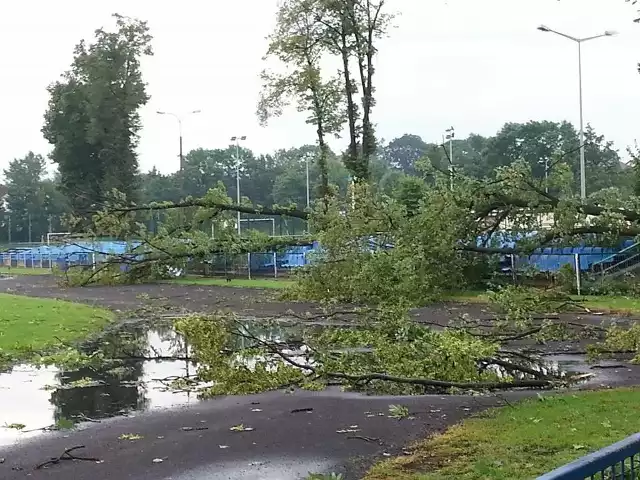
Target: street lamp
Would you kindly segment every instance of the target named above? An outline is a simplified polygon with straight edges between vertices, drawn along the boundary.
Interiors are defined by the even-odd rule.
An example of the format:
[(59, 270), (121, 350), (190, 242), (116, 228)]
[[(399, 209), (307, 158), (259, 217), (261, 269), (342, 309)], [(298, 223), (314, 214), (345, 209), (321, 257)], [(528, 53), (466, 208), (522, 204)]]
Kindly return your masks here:
[[(308, 211), (310, 204), (310, 190), (309, 167), (309, 160), (314, 157), (314, 153), (308, 152), (304, 156), (305, 160), (306, 178), (306, 207)], [(309, 223), (308, 219), (306, 223), (307, 227), (307, 233), (309, 233)]]
[[(240, 164), (239, 141), (245, 141), (247, 137), (243, 135), (238, 137), (236, 136), (231, 137), (230, 141), (235, 142), (236, 150), (236, 195), (237, 205), (239, 208), (241, 202), (240, 191)], [(240, 211), (237, 211), (237, 231), (239, 236), (241, 233), (241, 215)]]
[[(168, 115), (172, 116), (177, 119), (179, 127), (179, 151), (180, 167), (180, 171), (183, 171), (184, 167), (183, 144), (182, 125), (182, 121), (180, 117), (174, 113), (161, 111), (155, 112), (160, 115)], [(196, 114), (201, 112), (201, 110), (193, 110), (187, 114)]]
[(305, 162), (306, 176), (306, 207), (309, 208), (310, 206), (310, 189), (309, 166), (309, 160), (314, 157), (314, 153), (308, 152), (304, 155)]
[(543, 165), (544, 165), (545, 186), (545, 193), (549, 192), (548, 180), (549, 170), (549, 160), (546, 156), (544, 159), (538, 160), (538, 164)]
[(577, 43), (578, 47), (578, 62), (579, 84), (579, 97), (580, 119), (580, 177), (581, 199), (586, 200), (586, 187), (585, 164), (584, 126), (583, 119), (583, 99), (582, 76), (582, 66), (581, 49), (582, 43), (599, 38), (615, 36), (617, 32), (608, 30), (601, 34), (582, 38), (574, 37), (554, 30), (544, 25), (540, 25), (537, 30), (548, 33), (554, 33)]
[(446, 134), (446, 139), (449, 140), (449, 167), (450, 185), (450, 189), (453, 190), (454, 169), (453, 164), (453, 140), (455, 136), (455, 131), (453, 126), (445, 130)]

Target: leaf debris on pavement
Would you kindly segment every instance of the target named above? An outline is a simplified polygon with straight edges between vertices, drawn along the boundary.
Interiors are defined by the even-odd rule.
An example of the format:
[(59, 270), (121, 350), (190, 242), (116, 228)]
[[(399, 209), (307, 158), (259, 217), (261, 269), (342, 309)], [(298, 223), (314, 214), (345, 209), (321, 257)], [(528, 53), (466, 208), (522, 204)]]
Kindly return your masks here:
[(230, 428), (230, 431), (239, 432), (247, 432), (252, 431), (255, 429), (251, 427), (246, 427), (242, 424), (240, 424)]

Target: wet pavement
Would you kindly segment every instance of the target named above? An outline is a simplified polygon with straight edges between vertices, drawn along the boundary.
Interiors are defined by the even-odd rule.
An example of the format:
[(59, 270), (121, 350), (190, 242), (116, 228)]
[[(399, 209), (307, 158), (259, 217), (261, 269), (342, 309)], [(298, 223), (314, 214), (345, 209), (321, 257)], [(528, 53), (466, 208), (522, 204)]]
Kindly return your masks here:
[[(168, 378), (194, 374), (196, 366), (188, 359), (189, 347), (172, 329), (166, 318), (144, 324), (133, 322), (126, 329), (109, 332), (96, 343), (118, 362), (95, 368), (34, 367), (24, 364), (0, 375), (0, 461), (0, 478), (87, 479), (193, 480), (208, 479), (294, 480), (306, 478), (309, 472), (343, 472), (347, 480), (356, 479), (377, 459), (402, 453), (405, 446), (487, 408), (504, 404), (537, 392), (525, 391), (476, 396), (450, 396), (374, 397), (331, 390), (320, 392), (276, 392), (240, 397), (227, 396), (201, 402), (194, 391), (168, 388)], [(255, 324), (261, 318), (283, 317), (291, 309), (295, 316), (318, 310), (310, 304), (275, 302), (265, 292), (229, 288), (164, 285), (62, 289), (53, 286), (51, 278), (29, 278), (2, 281), (5, 292), (81, 301), (129, 312), (154, 307), (145, 313), (164, 311), (168, 314), (225, 309), (241, 313)], [(545, 367), (557, 372), (578, 372), (594, 374), (580, 388), (640, 384), (640, 368), (621, 361), (600, 362), (597, 369), (585, 362), (583, 355), (547, 355)], [(463, 310), (458, 306), (440, 305), (415, 311), (416, 320), (443, 324)], [(85, 445), (77, 454), (98, 460), (60, 461), (44, 468), (35, 468), (52, 457), (58, 457), (69, 447)], [(397, 420), (389, 417), (388, 408), (393, 403), (409, 407), (412, 419)], [(470, 306), (472, 314), (482, 318), (492, 316), (483, 306)], [(269, 338), (282, 338), (282, 328), (270, 326), (271, 331), (263, 333)], [(241, 424), (252, 430), (237, 433), (229, 429)], [(589, 316), (584, 323), (601, 322), (602, 316)], [(143, 358), (160, 356), (162, 360), (147, 360)], [(97, 346), (87, 344), (88, 352)]]
[[(276, 392), (240, 397), (222, 397), (166, 412), (153, 411), (126, 418), (109, 419), (85, 429), (53, 433), (16, 446), (0, 448), (0, 457), (7, 459), (0, 466), (0, 479), (42, 478), (59, 480), (78, 479), (136, 479), (141, 480), (174, 479), (262, 479), (297, 480), (305, 478), (310, 473), (342, 472), (347, 480), (359, 478), (372, 462), (385, 456), (402, 454), (404, 446), (488, 407), (504, 405), (504, 400), (514, 401), (525, 396), (524, 392), (508, 393), (498, 396), (450, 396), (370, 397), (331, 390), (320, 392), (297, 391), (291, 394)], [(35, 468), (49, 458), (59, 456), (68, 448), (78, 444), (86, 447), (76, 454), (98, 459), (94, 461), (64, 461), (46, 468)], [(388, 417), (390, 404), (401, 404), (409, 408), (412, 418), (400, 420)], [(240, 424), (251, 431), (237, 432), (230, 429)]]

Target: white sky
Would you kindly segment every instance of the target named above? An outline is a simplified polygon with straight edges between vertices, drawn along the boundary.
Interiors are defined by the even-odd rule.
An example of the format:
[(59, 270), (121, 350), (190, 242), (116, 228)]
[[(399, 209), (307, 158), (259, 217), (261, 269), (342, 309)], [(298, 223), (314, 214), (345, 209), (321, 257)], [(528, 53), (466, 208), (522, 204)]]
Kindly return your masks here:
[[(636, 73), (640, 55), (640, 25), (633, 24), (634, 8), (621, 0), (388, 0), (390, 9), (401, 12), (389, 38), (381, 41), (375, 81), (377, 102), (373, 115), (380, 136), (388, 140), (406, 133), (420, 134), (426, 141), (438, 141), (445, 127), (455, 126), (458, 139), (472, 132), (491, 136), (506, 121), (567, 120), (578, 123), (577, 45), (556, 35), (535, 30), (540, 23), (575, 36), (590, 36), (608, 29), (620, 32), (618, 37), (598, 39), (583, 45), (584, 101), (585, 119), (623, 151), (638, 137), (638, 114), (640, 110), (640, 74)], [(316, 141), (313, 128), (305, 124), (303, 116), (293, 111), (262, 129), (254, 116), (267, 37), (273, 27), (277, 0), (182, 0), (178, 2), (153, 2), (149, 0), (112, 0), (105, 2), (32, 0), (23, 2), (4, 2), (0, 25), (1, 64), (0, 89), (0, 168), (30, 150), (46, 155), (51, 149), (40, 133), (48, 98), (46, 87), (70, 65), (74, 45), (82, 38), (90, 40), (96, 27), (113, 25), (109, 15), (115, 12), (148, 20), (154, 39), (155, 56), (144, 63), (143, 72), (152, 99), (142, 112), (143, 127), (139, 149), (141, 168), (146, 171), (155, 165), (163, 172), (177, 170), (178, 130), (175, 119), (155, 114), (158, 109), (180, 114), (199, 108), (203, 113), (184, 118), (184, 149), (226, 147), (232, 135), (247, 135), (246, 146), (260, 153)], [(346, 142), (338, 141), (333, 146), (341, 149)]]

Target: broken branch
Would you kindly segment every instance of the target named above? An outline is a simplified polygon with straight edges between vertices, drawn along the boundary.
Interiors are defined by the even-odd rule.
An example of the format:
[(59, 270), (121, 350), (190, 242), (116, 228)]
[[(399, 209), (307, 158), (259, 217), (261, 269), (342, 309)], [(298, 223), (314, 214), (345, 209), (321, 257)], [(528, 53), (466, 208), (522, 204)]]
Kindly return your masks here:
[(72, 452), (79, 449), (83, 449), (86, 447), (84, 445), (80, 445), (65, 449), (63, 453), (58, 457), (52, 457), (48, 460), (36, 466), (35, 469), (39, 469), (47, 467), (47, 466), (59, 464), (62, 460), (67, 460), (95, 461), (94, 462), (100, 461), (100, 459), (91, 457), (82, 457), (76, 456), (71, 453)]

